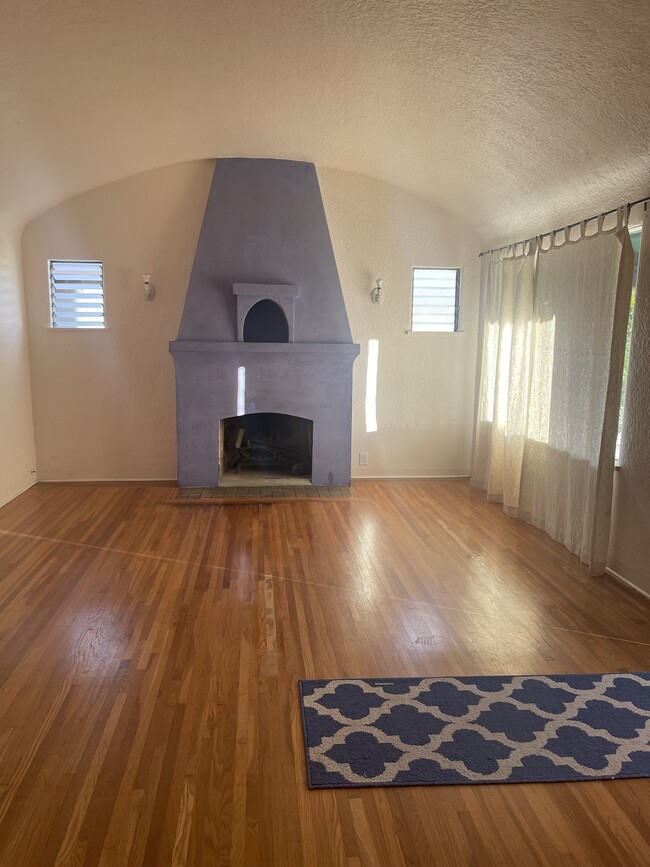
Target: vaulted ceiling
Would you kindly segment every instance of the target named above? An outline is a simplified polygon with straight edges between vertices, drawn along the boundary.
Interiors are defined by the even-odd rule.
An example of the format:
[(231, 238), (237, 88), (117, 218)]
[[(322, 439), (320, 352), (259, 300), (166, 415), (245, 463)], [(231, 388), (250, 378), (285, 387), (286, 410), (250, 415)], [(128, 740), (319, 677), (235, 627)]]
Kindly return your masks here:
[(301, 159), (371, 175), (428, 198), (472, 224), (486, 243), (550, 228), (650, 191), (650, 12), (647, 0), (344, 0), (32, 0), (20, 3), (4, 0), (0, 30), (0, 214), (20, 223), (69, 196), (107, 182), (168, 163), (222, 155), (271, 156)]

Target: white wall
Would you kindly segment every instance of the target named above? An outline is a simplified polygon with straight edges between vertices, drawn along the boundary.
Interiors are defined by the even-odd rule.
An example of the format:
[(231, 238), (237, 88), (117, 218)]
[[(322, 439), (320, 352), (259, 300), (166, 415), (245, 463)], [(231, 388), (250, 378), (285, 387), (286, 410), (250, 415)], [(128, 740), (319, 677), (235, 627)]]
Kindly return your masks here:
[[(31, 222), (23, 233), (24, 280), (30, 342), (34, 422), (39, 480), (92, 479), (150, 479), (175, 477), (174, 365), (168, 351), (168, 341), (176, 336), (212, 170), (211, 162), (188, 163), (144, 174), (93, 190), (62, 204)], [(48, 258), (98, 258), (104, 261), (107, 331), (66, 331), (50, 329), (47, 262)], [(142, 274), (149, 273), (157, 294), (153, 303), (144, 299)]]
[(36, 468), (32, 420), (27, 340), (20, 268), (20, 235), (10, 227), (0, 224), (0, 506), (31, 485), (36, 479), (34, 472)]
[[(409, 476), (468, 475), (470, 470), (478, 311), (479, 243), (469, 230), (431, 203), (367, 176), (319, 168), (321, 188), (354, 340), (361, 344), (361, 354), (355, 363), (353, 409), (353, 476)], [(412, 267), (462, 267), (461, 333), (406, 333), (410, 327)], [(377, 389), (377, 432), (367, 434), (365, 412), (368, 340), (379, 340), (379, 367)], [(372, 305), (369, 294), (378, 276), (384, 280), (382, 305)], [(368, 452), (368, 470), (358, 468), (358, 454)]]
[[(166, 344), (176, 336), (214, 162), (202, 161), (169, 166), (92, 190), (60, 205), (32, 221), (23, 233), (23, 259), (30, 342), (38, 479), (175, 478), (175, 409), (173, 364)], [(478, 243), (469, 231), (429, 203), (390, 185), (354, 173), (319, 168), (319, 176), (354, 339), (363, 347), (354, 375), (353, 472), (359, 451), (369, 452), (368, 475), (460, 475), (469, 473), (474, 385), (478, 280)], [(102, 258), (105, 269), (106, 312), (109, 329), (105, 332), (65, 332), (49, 329), (47, 262), (48, 258)], [(462, 334), (405, 334), (409, 326), (411, 266), (463, 267)], [(366, 345), (371, 338), (379, 339), (378, 432), (365, 432)], [(384, 277), (384, 304), (372, 306), (369, 295), (377, 275)], [(152, 303), (143, 298), (142, 273), (150, 273), (157, 295)]]

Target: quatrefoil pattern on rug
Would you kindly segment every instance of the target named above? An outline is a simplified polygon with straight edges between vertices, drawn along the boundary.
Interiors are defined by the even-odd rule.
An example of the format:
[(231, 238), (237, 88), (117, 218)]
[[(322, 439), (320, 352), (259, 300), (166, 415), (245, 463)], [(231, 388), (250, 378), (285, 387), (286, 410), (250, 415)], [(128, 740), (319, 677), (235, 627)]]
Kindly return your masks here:
[(572, 781), (650, 776), (650, 673), (495, 677), (447, 677), (300, 681), (309, 788), (480, 783)]

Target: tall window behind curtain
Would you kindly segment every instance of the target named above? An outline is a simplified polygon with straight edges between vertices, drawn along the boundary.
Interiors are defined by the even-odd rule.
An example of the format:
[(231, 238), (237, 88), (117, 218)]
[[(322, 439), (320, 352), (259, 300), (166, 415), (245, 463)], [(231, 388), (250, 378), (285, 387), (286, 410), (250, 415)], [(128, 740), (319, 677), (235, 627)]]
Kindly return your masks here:
[(615, 231), (603, 232), (601, 223), (593, 236), (585, 237), (583, 224), (579, 239), (535, 251), (534, 243), (524, 256), (492, 261), (488, 278), (486, 320), (472, 483), (487, 490), (488, 499), (503, 502), (506, 513), (538, 526), (588, 563), (593, 574), (603, 573), (608, 539), (618, 409), (634, 254), (621, 215)]
[(486, 489), (490, 500), (504, 503), (506, 514), (517, 515), (523, 453), (527, 422), (528, 387), (530, 374), (533, 297), (534, 256), (529, 255), (490, 263), (480, 398), (474, 469), (472, 481)]

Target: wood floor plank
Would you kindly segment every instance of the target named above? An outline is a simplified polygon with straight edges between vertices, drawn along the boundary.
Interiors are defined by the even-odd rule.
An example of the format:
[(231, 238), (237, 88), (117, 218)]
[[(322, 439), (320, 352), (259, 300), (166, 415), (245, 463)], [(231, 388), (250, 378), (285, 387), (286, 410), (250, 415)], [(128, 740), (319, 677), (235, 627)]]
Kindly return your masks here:
[(645, 865), (650, 862), (649, 779), (573, 783), (309, 791), (297, 683), (300, 678), (545, 673), (650, 670), (650, 602), (610, 578), (592, 579), (574, 556), (532, 527), (510, 520), (463, 481), (355, 482), (347, 501), (324, 504), (298, 500), (230, 505), (170, 505), (173, 488), (157, 485), (37, 485), (0, 510), (0, 864), (10, 867), (207, 867), (213, 865), (300, 867), (440, 865)]

